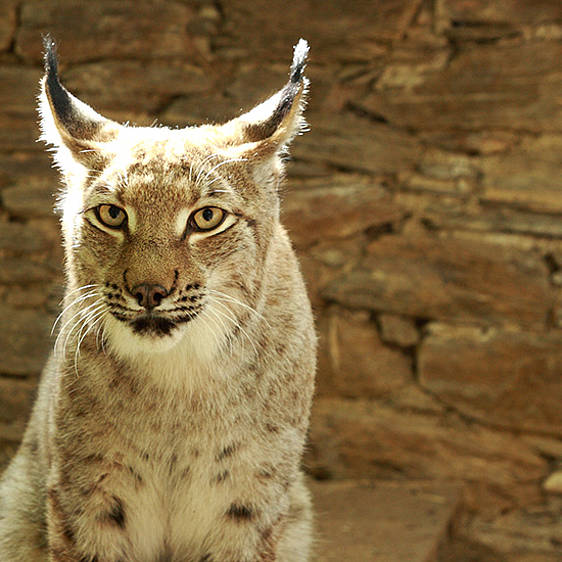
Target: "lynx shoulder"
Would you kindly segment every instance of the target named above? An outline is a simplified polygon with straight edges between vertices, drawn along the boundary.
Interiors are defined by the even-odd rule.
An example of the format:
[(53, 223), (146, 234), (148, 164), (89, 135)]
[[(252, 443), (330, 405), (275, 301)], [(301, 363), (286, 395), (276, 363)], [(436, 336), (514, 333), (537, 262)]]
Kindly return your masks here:
[(269, 99), (227, 124), (178, 129), (124, 126), (102, 116), (67, 91), (59, 80), (55, 45), (49, 37), (45, 41), (45, 76), (41, 82), (40, 109), (43, 140), (51, 146), (64, 183), (59, 198), (67, 283), (63, 310), (57, 321), (57, 341), (42, 376), (39, 393), (22, 445), (0, 481), (0, 559), (15, 562), (164, 562), (299, 562), (308, 560), (311, 536), (311, 507), (300, 469), (314, 383), (316, 344), (311, 311), (298, 264), (280, 219), (279, 185), (283, 180), (283, 153), (304, 126), (303, 111), (308, 82), (303, 74), (309, 46), (302, 39), (296, 46), (287, 84)]

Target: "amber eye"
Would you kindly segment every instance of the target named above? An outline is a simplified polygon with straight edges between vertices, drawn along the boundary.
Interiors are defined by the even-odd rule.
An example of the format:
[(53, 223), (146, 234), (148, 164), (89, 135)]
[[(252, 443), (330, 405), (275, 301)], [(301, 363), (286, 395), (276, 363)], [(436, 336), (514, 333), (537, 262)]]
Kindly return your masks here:
[(98, 219), (101, 223), (110, 228), (120, 228), (124, 223), (127, 217), (125, 211), (119, 207), (109, 204), (102, 204), (95, 208), (95, 212)]
[(214, 229), (221, 224), (227, 213), (218, 207), (205, 207), (195, 212), (192, 216), (190, 222), (195, 229), (201, 231), (206, 231)]

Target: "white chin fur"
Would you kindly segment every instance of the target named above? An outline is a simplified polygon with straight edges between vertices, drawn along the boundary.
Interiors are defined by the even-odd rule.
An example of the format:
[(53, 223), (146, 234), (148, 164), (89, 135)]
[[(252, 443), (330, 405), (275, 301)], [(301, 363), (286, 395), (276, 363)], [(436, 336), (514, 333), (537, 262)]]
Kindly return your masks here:
[(174, 363), (179, 368), (188, 363), (192, 365), (197, 364), (201, 366), (212, 361), (219, 348), (219, 338), (221, 334), (216, 334), (216, 329), (211, 330), (207, 323), (197, 318), (186, 324), (180, 325), (168, 335), (136, 334), (130, 326), (112, 317), (108, 317), (105, 324), (105, 334), (108, 346), (122, 359), (137, 362), (142, 362), (154, 360), (163, 363), (170, 363), (170, 368)]

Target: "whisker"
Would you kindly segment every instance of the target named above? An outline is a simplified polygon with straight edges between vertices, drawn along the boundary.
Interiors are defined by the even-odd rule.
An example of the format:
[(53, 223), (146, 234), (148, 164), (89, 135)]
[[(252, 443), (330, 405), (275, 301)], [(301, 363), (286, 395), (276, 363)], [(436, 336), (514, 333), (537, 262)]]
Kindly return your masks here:
[(207, 306), (207, 312), (213, 316), (208, 319), (212, 320), (219, 329), (220, 329), (222, 325), (222, 331), (229, 348), (231, 354), (233, 350), (233, 340), (231, 335), (231, 331), (230, 331), (221, 317), (216, 313), (219, 312)]
[[(230, 337), (224, 331), (220, 329), (218, 322), (217, 317), (212, 309), (207, 309), (207, 312), (212, 313), (214, 316), (200, 315), (204, 322), (213, 323), (209, 327), (214, 337), (216, 345), (221, 349), (226, 341), (232, 351), (232, 343)], [(222, 332), (225, 337), (221, 339), (218, 334), (219, 331)], [(217, 330), (213, 329), (214, 326)]]
[(226, 312), (220, 311), (222, 310), (215, 309), (215, 312), (224, 317), (228, 319), (233, 323), (235, 327), (237, 327), (246, 338), (251, 345), (255, 353), (257, 353), (257, 350), (254, 344), (252, 339), (237, 320), (232, 311), (222, 303), (217, 300), (213, 300), (214, 304), (221, 306)]
[(267, 320), (264, 315), (259, 312), (254, 308), (233, 296), (223, 292), (212, 289), (208, 289), (208, 292), (216, 297), (219, 302), (221, 298), (228, 302), (238, 305), (244, 308), (252, 313), (258, 318), (264, 321), (267, 326), (271, 329), (271, 326)]
[[(77, 377), (78, 375), (78, 370), (77, 365), (80, 354), (80, 347), (83, 341), (88, 334), (93, 328), (98, 320), (103, 317), (106, 312), (104, 305), (102, 305), (94, 311), (88, 315), (88, 317), (82, 322), (82, 326), (77, 337), (78, 343), (77, 343), (74, 355), (74, 369)], [(82, 335), (82, 332), (87, 325), (87, 328)]]
[(92, 290), (83, 295), (80, 295), (63, 309), (57, 317), (53, 324), (50, 334), (52, 336), (55, 330), (57, 325), (62, 318), (64, 314), (68, 309), (82, 301), (93, 297), (97, 295), (97, 288), (96, 290)]
[(64, 355), (69, 339), (71, 335), (74, 331), (77, 326), (79, 326), (82, 321), (83, 317), (87, 315), (89, 310), (98, 305), (102, 301), (102, 297), (99, 297), (96, 301), (84, 309), (80, 309), (68, 319), (66, 323), (62, 326), (59, 333), (56, 338), (54, 346), (55, 350), (57, 350), (66, 328), (68, 326), (73, 323), (71, 327), (66, 334), (62, 348), (63, 355)]
[(197, 169), (198, 171), (195, 182), (195, 186), (197, 186), (201, 175), (204, 171), (203, 165), (207, 162), (212, 158), (216, 158), (220, 157), (220, 155), (216, 153), (214, 153), (207, 156), (202, 160)]
[[(247, 161), (247, 159), (245, 158), (231, 158), (233, 159), (228, 159), (218, 163), (212, 169), (207, 172), (203, 178), (203, 182), (204, 181), (208, 178), (210, 174), (222, 166), (230, 163)], [(196, 184), (197, 186), (198, 182), (196, 179)]]

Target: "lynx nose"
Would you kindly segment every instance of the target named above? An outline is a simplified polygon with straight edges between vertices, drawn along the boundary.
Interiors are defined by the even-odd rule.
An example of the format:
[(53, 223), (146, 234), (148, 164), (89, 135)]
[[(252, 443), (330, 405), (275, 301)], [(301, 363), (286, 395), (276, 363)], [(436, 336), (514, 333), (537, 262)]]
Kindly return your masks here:
[(162, 286), (155, 284), (141, 284), (134, 287), (131, 292), (137, 300), (139, 305), (149, 310), (150, 310), (160, 305), (162, 300), (168, 295), (168, 291)]

